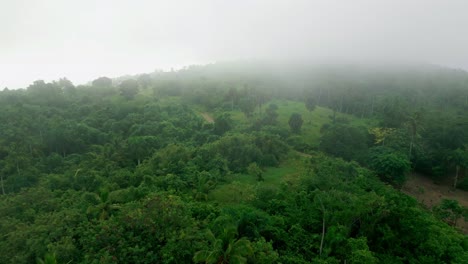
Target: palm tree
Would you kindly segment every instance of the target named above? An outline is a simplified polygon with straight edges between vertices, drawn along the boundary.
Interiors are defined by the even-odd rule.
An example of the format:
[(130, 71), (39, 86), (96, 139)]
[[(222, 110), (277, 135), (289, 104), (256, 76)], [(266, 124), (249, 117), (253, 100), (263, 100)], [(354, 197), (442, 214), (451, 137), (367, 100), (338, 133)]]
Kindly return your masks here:
[(421, 125), (423, 116), (422, 117), (423, 111), (422, 109), (412, 114), (408, 119), (408, 123), (410, 130), (411, 138), (410, 140), (409, 157), (411, 159), (415, 140), (418, 135), (418, 131), (423, 129)]
[(94, 197), (98, 204), (93, 206), (88, 207), (87, 212), (88, 214), (96, 216), (101, 221), (105, 220), (109, 217), (113, 210), (121, 209), (120, 208), (120, 206), (111, 203), (109, 199), (109, 191), (105, 189), (101, 189), (98, 194), (94, 194)]
[(451, 153), (452, 154), (448, 156), (449, 163), (450, 162), (454, 165), (455, 165), (456, 170), (454, 178), (454, 181), (453, 188), (456, 188), (457, 186), (460, 168), (461, 167), (467, 167), (468, 165), (468, 151), (466, 151), (467, 148), (465, 146), (465, 150), (464, 150), (460, 148), (457, 149)]
[[(37, 264), (56, 264), (58, 263), (56, 257), (55, 253), (52, 254), (48, 253), (46, 255), (45, 253), (44, 259), (41, 259), (37, 258)], [(68, 264), (72, 262), (70, 261), (66, 263)]]
[(216, 237), (211, 230), (207, 230), (207, 236), (211, 245), (211, 250), (203, 250), (196, 252), (192, 260), (197, 263), (216, 264), (230, 263), (231, 264), (238, 264), (247, 263), (247, 256), (248, 256), (254, 253), (249, 240), (245, 237), (238, 239), (237, 227), (233, 225), (225, 227), (219, 237)]
[(49, 253), (44, 256), (44, 259), (39, 259), (38, 257), (37, 262), (39, 264), (57, 264), (57, 262), (55, 254), (49, 254)]

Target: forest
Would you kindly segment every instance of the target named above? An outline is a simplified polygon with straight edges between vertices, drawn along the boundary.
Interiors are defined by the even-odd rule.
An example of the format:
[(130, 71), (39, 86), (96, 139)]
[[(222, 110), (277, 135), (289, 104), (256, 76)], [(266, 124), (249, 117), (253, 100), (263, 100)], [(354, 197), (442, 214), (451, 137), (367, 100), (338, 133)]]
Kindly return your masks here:
[[(452, 192), (468, 198), (468, 72), (430, 65), (390, 66), (285, 64), (261, 62), (224, 62), (115, 78), (101, 77), (83, 85), (75, 85), (66, 78), (51, 82), (39, 80), (23, 89), (2, 89), (0, 96), (0, 263), (349, 263), (468, 263), (468, 211), (466, 200), (444, 199), (434, 206), (427, 206), (402, 190), (412, 175), (419, 174), (438, 185), (448, 186)], [(421, 195), (428, 191), (420, 187)]]

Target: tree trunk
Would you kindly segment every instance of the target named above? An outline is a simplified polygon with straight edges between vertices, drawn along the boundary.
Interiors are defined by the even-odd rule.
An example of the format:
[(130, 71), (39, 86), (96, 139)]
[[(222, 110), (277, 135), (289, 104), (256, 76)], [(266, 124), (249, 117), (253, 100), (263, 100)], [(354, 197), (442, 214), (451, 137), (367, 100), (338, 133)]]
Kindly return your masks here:
[(409, 153), (409, 158), (411, 161), (412, 150), (413, 144), (411, 140), (410, 144)]
[(322, 233), (320, 246), (320, 250), (319, 252), (321, 257), (322, 255), (323, 245), (324, 241), (325, 231), (325, 214), (323, 211), (322, 226)]
[(411, 138), (410, 145), (409, 154), (409, 158), (411, 161), (412, 154), (413, 144), (415, 136), (415, 133), (412, 133)]
[(317, 101), (317, 105), (320, 105), (321, 99), (322, 90), (323, 89), (319, 88), (319, 93)]
[(322, 210), (322, 231), (320, 247), (319, 252), (319, 256), (322, 256), (323, 246), (324, 242), (325, 230), (325, 209), (323, 205), (322, 200), (318, 196)]
[(334, 108), (333, 111), (333, 124), (337, 123), (336, 122), (336, 108)]
[(3, 180), (3, 175), (0, 175), (0, 180), (2, 192), (3, 195), (5, 195), (4, 185)]
[(339, 112), (342, 113), (343, 111), (342, 112), (343, 104), (343, 96), (342, 94), (340, 101), (340, 105)]
[(457, 186), (457, 184), (459, 173), (460, 166), (458, 164), (456, 167), (456, 173), (454, 179), (454, 184), (453, 186), (455, 190)]

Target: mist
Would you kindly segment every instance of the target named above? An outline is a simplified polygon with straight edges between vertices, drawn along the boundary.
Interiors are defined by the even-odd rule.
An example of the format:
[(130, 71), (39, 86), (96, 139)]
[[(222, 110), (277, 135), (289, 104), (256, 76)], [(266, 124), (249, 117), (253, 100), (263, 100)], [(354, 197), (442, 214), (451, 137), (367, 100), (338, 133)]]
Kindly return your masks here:
[(294, 60), (322, 63), (426, 63), (468, 69), (468, 37), (464, 29), (468, 26), (468, 18), (465, 13), (468, 8), (467, 1), (385, 1), (381, 0), (337, 1), (251, 1), (247, 0), (231, 1), (204, 0), (200, 1), (102, 1), (21, 0), (0, 2), (0, 87), (23, 88), (39, 78), (48, 81), (66, 77), (76, 84), (85, 83), (100, 76), (114, 77), (127, 74), (150, 72), (156, 69), (168, 70), (194, 64), (203, 64), (229, 60), (264, 59), (281, 61)]

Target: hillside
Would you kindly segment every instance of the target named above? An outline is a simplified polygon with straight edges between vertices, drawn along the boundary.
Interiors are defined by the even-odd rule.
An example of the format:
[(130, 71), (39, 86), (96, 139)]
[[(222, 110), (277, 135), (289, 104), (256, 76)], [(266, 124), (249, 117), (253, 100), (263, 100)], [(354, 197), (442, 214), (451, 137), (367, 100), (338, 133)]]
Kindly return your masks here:
[[(463, 173), (468, 166), (468, 118), (464, 113), (468, 108), (468, 73), (433, 67), (412, 68), (403, 70), (336, 66), (321, 67), (238, 64), (196, 66), (174, 72), (158, 72), (116, 79), (101, 77), (88, 85), (76, 86), (66, 79), (50, 83), (36, 81), (26, 89), (0, 91), (0, 228), (3, 238), (0, 242), (0, 263), (31, 263), (47, 259), (61, 263), (399, 263), (464, 263), (468, 257), (468, 238), (462, 222), (467, 216), (466, 193), (468, 180)], [(426, 198), (436, 192), (436, 187), (458, 195), (445, 193), (428, 206)], [(438, 187), (423, 182), (439, 182)]]

